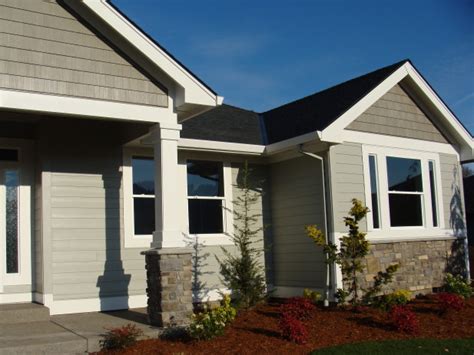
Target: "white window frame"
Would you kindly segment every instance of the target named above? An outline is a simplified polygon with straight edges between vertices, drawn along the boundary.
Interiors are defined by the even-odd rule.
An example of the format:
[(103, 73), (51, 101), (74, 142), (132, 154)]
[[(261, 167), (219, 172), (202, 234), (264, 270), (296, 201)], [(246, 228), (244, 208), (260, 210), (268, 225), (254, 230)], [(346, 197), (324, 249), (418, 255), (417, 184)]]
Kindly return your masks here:
[[(185, 158), (180, 158), (178, 163), (180, 186), (179, 194), (181, 202), (181, 229), (185, 237), (185, 242), (192, 244), (197, 243), (203, 245), (233, 245), (231, 237), (234, 233), (233, 218), (233, 193), (232, 170), (230, 162), (219, 159), (208, 157)], [(223, 167), (224, 203), (225, 207), (223, 215), (224, 220), (223, 225), (224, 229), (223, 233), (215, 234), (207, 234), (189, 235), (189, 228), (188, 207), (187, 190), (187, 160), (197, 160), (218, 161), (223, 163)], [(123, 150), (122, 184), (123, 200), (123, 208), (124, 248), (149, 248), (153, 239), (153, 235), (135, 235), (134, 230), (133, 178), (132, 163), (132, 158), (136, 156), (153, 158), (153, 152), (151, 149), (141, 148), (125, 147)]]
[[(233, 217), (233, 205), (232, 176), (232, 170), (230, 162), (206, 158), (188, 158), (184, 160), (185, 178), (185, 195), (186, 197), (185, 204), (186, 232), (192, 242), (207, 245), (233, 245), (232, 238), (231, 238), (234, 232)], [(188, 196), (187, 191), (187, 164), (188, 160), (197, 161), (212, 161), (221, 162), (223, 165), (223, 183), (224, 195), (223, 197), (217, 196), (213, 197), (205, 196)], [(189, 229), (189, 219), (188, 200), (191, 199), (217, 199), (222, 200), (223, 210), (222, 216), (223, 220), (223, 233), (207, 234), (190, 234)]]
[(153, 234), (147, 235), (135, 235), (134, 220), (134, 197), (144, 197), (144, 195), (133, 195), (133, 174), (132, 161), (133, 157), (153, 158), (153, 151), (148, 149), (130, 148), (125, 148), (123, 151), (123, 167), (122, 172), (123, 176), (122, 180), (124, 225), (124, 248), (149, 248), (153, 238)]
[[(33, 262), (31, 252), (32, 230), (33, 232), (31, 215), (32, 203), (32, 183), (33, 175), (32, 171), (33, 163), (32, 159), (33, 155), (32, 143), (26, 140), (1, 138), (0, 141), (0, 148), (5, 149), (13, 149), (18, 151), (18, 161), (14, 162), (2, 162), (2, 167), (1, 172), (8, 170), (17, 171), (19, 179), (18, 196), (18, 273), (6, 274), (6, 231), (2, 230), (0, 233), (0, 250), (3, 254), (0, 258), (0, 292), (3, 292), (4, 286), (28, 285), (32, 285), (32, 268)], [(6, 215), (5, 206), (1, 206), (1, 216)], [(6, 190), (2, 185), (0, 195), (5, 196)]]
[[(376, 156), (376, 167), (378, 183), (380, 229), (374, 229), (372, 212), (368, 212), (367, 221), (368, 238), (374, 240), (392, 238), (418, 238), (439, 237), (446, 236), (444, 221), (443, 199), (442, 192), (439, 154), (413, 150), (364, 145), (362, 149), (363, 153), (363, 157), (366, 203), (367, 207), (372, 210), (370, 179), (369, 155)], [(416, 159), (421, 161), (422, 173), (423, 193), (417, 193), (422, 195), (422, 214), (423, 226), (391, 227), (390, 222), (389, 198), (387, 161), (387, 157)], [(429, 173), (429, 161), (434, 161), (435, 183), (435, 191), (438, 220), (438, 227), (433, 227), (433, 220)]]

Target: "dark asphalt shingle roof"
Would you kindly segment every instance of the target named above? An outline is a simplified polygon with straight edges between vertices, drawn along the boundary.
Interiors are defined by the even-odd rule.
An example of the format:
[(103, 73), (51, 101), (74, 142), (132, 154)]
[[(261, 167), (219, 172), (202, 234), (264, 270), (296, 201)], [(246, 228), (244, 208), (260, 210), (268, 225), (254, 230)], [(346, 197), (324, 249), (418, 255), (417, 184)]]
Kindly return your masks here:
[(228, 105), (222, 105), (184, 122), (181, 137), (188, 138), (252, 144), (270, 144), (318, 130), (323, 130), (348, 110), (406, 62), (407, 60), (399, 62), (345, 82), (303, 98), (281, 106), (263, 113), (262, 114)]
[(323, 130), (343, 114), (384, 80), (404, 64), (406, 60), (399, 62), (345, 82), (303, 98), (268, 111), (263, 114), (269, 143), (273, 143), (318, 130)]
[(183, 122), (183, 128), (181, 132), (181, 137), (186, 138), (219, 141), (250, 144), (264, 144), (262, 138), (258, 113), (224, 104), (207, 112), (190, 119)]

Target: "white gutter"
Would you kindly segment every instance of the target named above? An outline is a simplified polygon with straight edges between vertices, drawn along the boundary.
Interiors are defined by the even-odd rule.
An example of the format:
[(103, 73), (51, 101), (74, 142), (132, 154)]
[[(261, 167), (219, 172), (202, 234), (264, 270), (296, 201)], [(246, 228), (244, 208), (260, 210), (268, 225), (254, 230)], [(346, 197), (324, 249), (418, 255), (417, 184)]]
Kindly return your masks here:
[[(328, 231), (327, 227), (328, 225), (327, 221), (328, 217), (327, 215), (326, 198), (326, 182), (325, 177), (324, 158), (316, 154), (309, 152), (303, 151), (303, 144), (300, 144), (298, 150), (302, 154), (318, 160), (321, 162), (321, 175), (322, 179), (323, 199), (324, 228), (325, 234), (326, 244), (330, 243), (329, 242), (328, 237)], [(330, 269), (329, 265), (326, 265), (326, 282), (325, 289), (324, 306), (327, 307), (329, 306), (329, 296), (331, 285), (330, 279), (331, 281)], [(327, 260), (327, 254), (326, 257)]]

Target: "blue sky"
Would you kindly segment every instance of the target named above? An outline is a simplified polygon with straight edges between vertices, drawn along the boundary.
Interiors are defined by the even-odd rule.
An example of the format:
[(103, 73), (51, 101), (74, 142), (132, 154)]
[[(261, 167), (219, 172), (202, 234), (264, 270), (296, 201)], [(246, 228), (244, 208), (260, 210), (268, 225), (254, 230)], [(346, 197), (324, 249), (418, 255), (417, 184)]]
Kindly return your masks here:
[(228, 1), (206, 0), (197, 1), (181, 0), (112, 0), (117, 6), (204, 81), (225, 98), (224, 102), (260, 112), (302, 97), (338, 83), (406, 58), (410, 59), (470, 131), (474, 134), (474, 0), (405, 0), (391, 1), (295, 0), (291, 1), (247, 0)]

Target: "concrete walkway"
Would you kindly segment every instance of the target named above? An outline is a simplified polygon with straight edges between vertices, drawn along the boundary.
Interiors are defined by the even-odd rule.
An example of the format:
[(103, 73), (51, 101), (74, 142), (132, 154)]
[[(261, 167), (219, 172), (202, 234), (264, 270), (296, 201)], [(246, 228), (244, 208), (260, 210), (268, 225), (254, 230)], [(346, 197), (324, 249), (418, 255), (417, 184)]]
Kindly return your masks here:
[(100, 335), (106, 332), (107, 328), (121, 327), (127, 324), (133, 324), (142, 329), (146, 337), (157, 337), (160, 329), (149, 326), (147, 322), (146, 309), (130, 309), (132, 310), (97, 313), (88, 313), (64, 315), (51, 316), (49, 321), (35, 321), (10, 324), (0, 324), (0, 354), (82, 354), (99, 350)]

